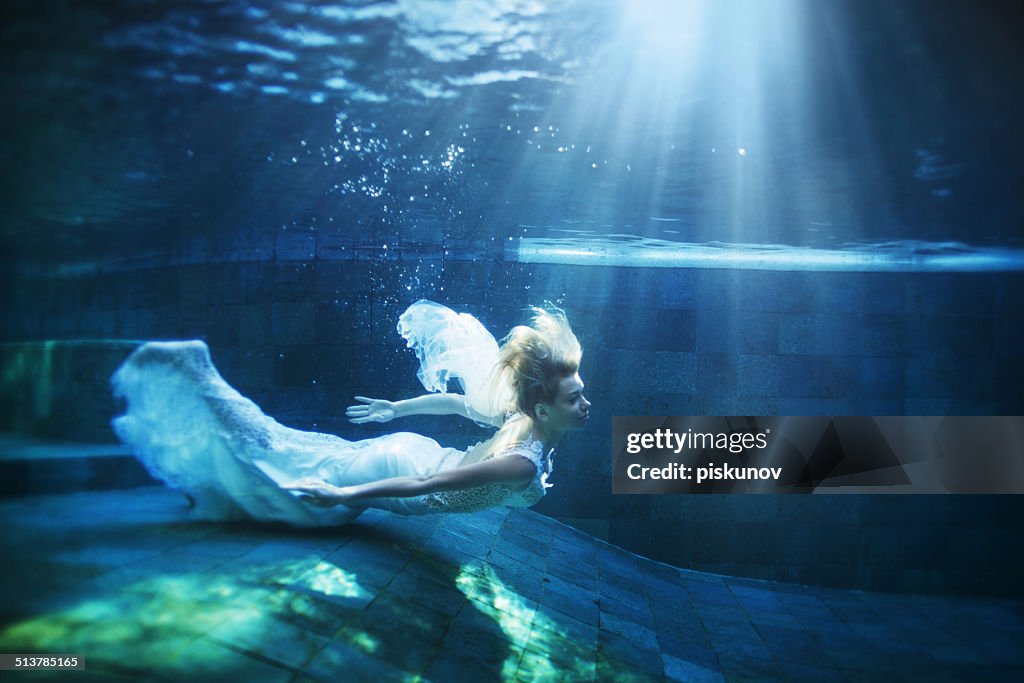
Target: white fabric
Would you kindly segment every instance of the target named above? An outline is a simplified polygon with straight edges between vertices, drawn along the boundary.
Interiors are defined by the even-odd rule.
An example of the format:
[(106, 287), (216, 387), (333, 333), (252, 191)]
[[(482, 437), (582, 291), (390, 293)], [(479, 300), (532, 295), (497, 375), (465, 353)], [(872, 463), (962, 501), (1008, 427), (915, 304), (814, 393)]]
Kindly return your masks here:
[(414, 349), (420, 362), (420, 368), (417, 375), (425, 389), (434, 392), (446, 392), (449, 379), (457, 379), (464, 393), (467, 412), (476, 422), (486, 425), (500, 425), (510, 407), (512, 392), (510, 386), (492, 381), (492, 372), (498, 359), (499, 347), (495, 339), (474, 316), (464, 313), (458, 313), (442, 305), (426, 300), (420, 300), (409, 307), (399, 318), (398, 331), (407, 341), (407, 345)]
[[(307, 527), (343, 524), (357, 517), (361, 510), (344, 507), (320, 508), (279, 487), (307, 477), (317, 477), (338, 486), (354, 485), (397, 476), (424, 476), (458, 466), (466, 454), (416, 433), (400, 432), (356, 442), (335, 436), (284, 427), (225, 382), (212, 363), (207, 346), (201, 341), (147, 343), (138, 348), (115, 373), (111, 380), (115, 393), (126, 400), (126, 413), (113, 421), (113, 428), (153, 476), (195, 497), (194, 517), (215, 520), (250, 518)], [(420, 374), (435, 386), (445, 376), (459, 376), (468, 390), (479, 391), (482, 366), (459, 364), (459, 345), (464, 340), (475, 351), (485, 346), (490, 335), (472, 316), (457, 316), (446, 308), (418, 302), (403, 317), (405, 329), (425, 351), (426, 365)], [(433, 513), (422, 497), (377, 499), (370, 504), (404, 514)], [(538, 465), (537, 484), (543, 492), (546, 474), (539, 458), (532, 458)], [(441, 340), (426, 335), (420, 323), (428, 326)], [(510, 495), (508, 504), (521, 504), (516, 495)]]

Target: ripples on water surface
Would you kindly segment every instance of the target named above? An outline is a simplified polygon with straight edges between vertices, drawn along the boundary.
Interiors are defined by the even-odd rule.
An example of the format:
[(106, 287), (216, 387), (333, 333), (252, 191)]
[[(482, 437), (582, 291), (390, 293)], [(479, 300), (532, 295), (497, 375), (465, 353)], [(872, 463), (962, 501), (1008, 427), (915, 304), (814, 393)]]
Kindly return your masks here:
[[(565, 230), (585, 225), (590, 243), (584, 250), (638, 266), (670, 263), (733, 249), (729, 268), (751, 263), (952, 263), (1017, 263), (1024, 222), (1020, 188), (1022, 54), (1008, 11), (948, 0), (924, 7), (903, 3), (778, 0), (586, 2), (398, 0), (372, 3), (205, 2), (15, 3), (5, 9), (3, 86), (11, 105), (2, 115), (7, 135), (0, 150), (9, 173), (0, 197), (8, 211), (1, 230), (6, 253), (27, 259), (64, 259), (171, 244), (185, 237), (290, 231), (359, 233), (380, 241), (514, 240), (521, 261), (553, 256)], [(924, 259), (918, 244), (959, 245)]]

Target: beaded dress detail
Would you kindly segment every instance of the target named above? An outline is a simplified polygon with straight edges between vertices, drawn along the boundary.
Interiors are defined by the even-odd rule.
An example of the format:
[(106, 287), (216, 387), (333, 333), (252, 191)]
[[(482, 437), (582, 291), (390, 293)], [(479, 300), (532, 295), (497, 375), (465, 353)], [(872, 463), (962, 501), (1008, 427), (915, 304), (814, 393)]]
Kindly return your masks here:
[[(444, 447), (428, 437), (410, 432), (398, 432), (352, 442), (334, 435), (290, 429), (263, 413), (257, 405), (229, 385), (216, 370), (205, 342), (195, 340), (179, 342), (149, 342), (137, 348), (110, 378), (115, 393), (126, 400), (126, 412), (112, 421), (113, 430), (155, 478), (190, 494), (196, 502), (190, 516), (207, 520), (254, 519), (307, 527), (339, 525), (356, 518), (363, 508), (315, 506), (282, 487), (311, 476), (338, 486), (356, 485), (397, 476), (429, 476), (461, 465), (468, 451)], [(398, 328), (421, 361), (420, 380), (429, 391), (445, 391), (448, 379), (456, 379), (463, 389), (467, 411), (479, 424), (493, 427), (503, 424), (508, 397), (490, 381), (490, 371), (497, 359), (498, 345), (488, 331), (473, 317), (424, 300), (411, 305), (401, 316)], [(499, 485), (407, 498), (381, 498), (366, 502), (371, 506), (409, 515), (439, 512), (470, 512), (498, 505), (526, 506), (535, 504), (544, 494), (552, 464), (539, 443), (529, 438), (487, 458), (522, 456), (534, 463), (538, 472), (527, 487), (519, 492)]]
[(460, 490), (439, 492), (424, 496), (424, 503), (433, 510), (440, 512), (474, 512), (501, 505), (513, 507), (532, 507), (546, 494), (546, 489), (553, 486), (546, 481), (552, 470), (552, 450), (545, 455), (542, 442), (529, 437), (527, 439), (488, 456), (481, 461), (504, 457), (523, 457), (529, 460), (535, 465), (537, 473), (533, 479), (524, 489), (517, 491), (506, 485), (494, 484)]

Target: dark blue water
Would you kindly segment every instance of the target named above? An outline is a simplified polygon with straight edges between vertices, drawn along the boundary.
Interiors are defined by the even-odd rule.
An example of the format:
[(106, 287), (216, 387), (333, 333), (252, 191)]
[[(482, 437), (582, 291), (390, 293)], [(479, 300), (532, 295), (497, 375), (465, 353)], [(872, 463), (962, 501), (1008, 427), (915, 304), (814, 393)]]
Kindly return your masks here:
[[(950, 0), (693, 0), (405, 2), (340, 3), (142, 2), (6, 3), (0, 29), (0, 155), (6, 174), (0, 189), (0, 284), (6, 384), (0, 391), (8, 426), (48, 438), (110, 440), (108, 419), (117, 412), (106, 383), (131, 340), (203, 338), (227, 380), (286, 425), (363, 438), (338, 410), (356, 395), (415, 396), (415, 359), (395, 332), (396, 317), (415, 299), (430, 298), (475, 315), (497, 335), (522, 320), (522, 307), (549, 299), (565, 306), (586, 350), (582, 371), (594, 406), (590, 427), (560, 450), (558, 490), (537, 508), (644, 555), (702, 571), (873, 589), (1020, 594), (1019, 503), (1005, 500), (844, 496), (842, 503), (781, 499), (612, 496), (608, 452), (614, 415), (1020, 415), (1024, 399), (1021, 361), (1024, 225), (1020, 23), (1011, 4)], [(477, 436), (437, 421), (406, 427), (468, 446)]]
[(870, 249), (880, 244), (950, 246), (956, 252), (989, 246), (1017, 248), (1024, 242), (1020, 122), (1024, 117), (1020, 24), (1010, 3), (769, 0), (600, 2), (515, 0), (448, 3), (407, 1), (335, 3), (229, 2), (16, 3), (5, 7), (2, 33), (4, 113), (1, 245), (5, 255), (31, 262), (75, 262), (173, 245), (190, 236), (290, 231), (339, 231), (383, 244), (458, 244), (465, 239), (505, 245), (520, 238), (601, 241), (609, 235), (674, 243)]

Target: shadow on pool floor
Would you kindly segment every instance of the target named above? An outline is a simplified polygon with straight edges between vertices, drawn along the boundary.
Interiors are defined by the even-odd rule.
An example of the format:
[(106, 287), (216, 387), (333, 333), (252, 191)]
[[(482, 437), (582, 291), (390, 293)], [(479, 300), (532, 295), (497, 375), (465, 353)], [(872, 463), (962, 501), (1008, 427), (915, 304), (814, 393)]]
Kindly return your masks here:
[(684, 571), (637, 557), (532, 511), (500, 509), (478, 514), (408, 518), (370, 510), (349, 527), (309, 531), (266, 525), (190, 522), (183, 496), (167, 488), (133, 489), (0, 500), (0, 578), (0, 653), (77, 653), (85, 658), (86, 672), (38, 672), (25, 679), (69, 680), (406, 681), (702, 681), (1021, 680), (1024, 675), (1024, 607), (1021, 602), (877, 593), (798, 586)]

